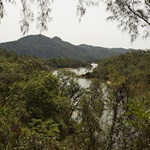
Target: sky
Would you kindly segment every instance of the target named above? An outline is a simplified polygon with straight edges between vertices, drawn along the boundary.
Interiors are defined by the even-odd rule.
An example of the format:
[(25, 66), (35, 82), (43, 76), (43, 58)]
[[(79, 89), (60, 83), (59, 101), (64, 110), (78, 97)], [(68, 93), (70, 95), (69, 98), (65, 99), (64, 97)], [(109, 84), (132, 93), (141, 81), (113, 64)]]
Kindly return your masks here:
[[(53, 18), (51, 22), (49, 22), (48, 27), (48, 31), (41, 33), (46, 36), (51, 38), (55, 36), (60, 37), (63, 41), (67, 41), (75, 45), (84, 44), (103, 47), (111, 48), (120, 47), (124, 48), (143, 49), (150, 49), (150, 36), (148, 39), (144, 39), (138, 38), (135, 42), (131, 43), (130, 37), (127, 32), (123, 32), (117, 28), (117, 22), (107, 21), (106, 19), (109, 15), (109, 13), (105, 11), (106, 8), (104, 4), (100, 3), (99, 7), (88, 7), (86, 13), (82, 18), (81, 22), (79, 22), (79, 17), (76, 13), (76, 4), (77, 6), (76, 0), (56, 0), (52, 6), (52, 10), (51, 17)], [(1, 20), (0, 29), (0, 43), (5, 42), (17, 40), (24, 36), (20, 30), (20, 25), (19, 21), (21, 20), (20, 9), (20, 4), (18, 3), (15, 5), (7, 4), (5, 7), (6, 12), (6, 16)], [(36, 29), (36, 24), (32, 23), (29, 31), (27, 35), (35, 35), (40, 33), (40, 31)]]

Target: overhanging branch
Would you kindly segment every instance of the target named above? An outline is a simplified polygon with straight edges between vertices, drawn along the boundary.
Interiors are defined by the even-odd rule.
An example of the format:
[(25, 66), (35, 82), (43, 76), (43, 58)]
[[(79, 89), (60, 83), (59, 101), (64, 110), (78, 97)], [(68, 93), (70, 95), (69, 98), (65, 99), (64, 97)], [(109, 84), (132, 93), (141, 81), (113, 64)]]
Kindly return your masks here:
[(131, 8), (129, 5), (125, 4), (132, 13), (144, 21), (150, 26), (150, 22), (141, 16), (133, 10)]
[(131, 12), (139, 18), (145, 22), (150, 26), (150, 22), (146, 19), (137, 13), (126, 3), (119, 0), (117, 0), (117, 2), (125, 6), (127, 6), (127, 7), (129, 10)]

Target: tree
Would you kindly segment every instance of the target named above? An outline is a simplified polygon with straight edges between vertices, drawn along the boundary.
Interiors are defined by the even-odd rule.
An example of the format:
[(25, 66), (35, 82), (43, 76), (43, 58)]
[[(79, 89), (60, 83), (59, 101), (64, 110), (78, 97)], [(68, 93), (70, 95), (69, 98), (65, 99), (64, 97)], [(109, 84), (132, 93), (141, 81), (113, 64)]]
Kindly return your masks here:
[(69, 99), (70, 103), (70, 112), (69, 110), (70, 114), (70, 118), (73, 117), (74, 112), (75, 113), (78, 106), (80, 102), (80, 100), (84, 91), (84, 90), (79, 84), (77, 81), (77, 77), (76, 79), (75, 76), (76, 74), (73, 72), (65, 70), (60, 70), (57, 72), (57, 76), (60, 80), (60, 84), (59, 89), (61, 97), (67, 97)]
[[(37, 28), (40, 29), (40, 32), (44, 30), (47, 30), (47, 24), (51, 19), (50, 15), (51, 9), (51, 5), (53, 2), (53, 0), (34, 0), (36, 1), (32, 0), (28, 1), (29, 0), (21, 0), (22, 7), (21, 10), (22, 20), (20, 22), (21, 25), (20, 25), (22, 33), (24, 34), (27, 33), (30, 27), (30, 22), (34, 21), (34, 15), (35, 15), (33, 10), (31, 10), (31, 5), (35, 4), (36, 7), (38, 12), (37, 13), (38, 15), (36, 19), (37, 23)], [(5, 1), (4, 3), (2, 0), (0, 0), (0, 21), (1, 23), (1, 19), (4, 17), (5, 7), (6, 2), (13, 3), (11, 4), (15, 4), (18, 2), (14, 0)]]
[(104, 109), (103, 114), (106, 119), (99, 118), (103, 120), (103, 124), (105, 133), (103, 136), (104, 137), (106, 133), (107, 141), (104, 142), (107, 150), (116, 149), (149, 149), (149, 144), (150, 142), (148, 137), (150, 133), (150, 123), (149, 112), (150, 104), (149, 106), (150, 99), (150, 95), (149, 91), (150, 87), (149, 76), (150, 74), (149, 69), (150, 55), (149, 51), (136, 51), (131, 53), (121, 54), (120, 56), (116, 56), (100, 62), (96, 72), (94, 72), (101, 82), (105, 83), (105, 88), (106, 92), (105, 97)]
[(57, 79), (50, 74), (43, 74), (41, 77), (40, 75), (36, 78), (31, 79), (29, 82), (27, 82), (23, 89), (24, 93), (23, 97), (26, 102), (26, 106), (28, 111), (29, 111), (32, 118), (41, 119), (46, 119), (51, 117), (55, 115), (52, 113), (56, 112), (57, 106), (56, 102), (55, 101), (57, 94), (57, 88), (58, 84)]
[[(110, 20), (114, 20), (118, 22), (119, 22), (119, 27), (124, 31), (128, 31), (131, 36), (131, 40), (134, 41), (141, 33), (140, 34), (141, 28), (143, 32), (142, 36), (146, 38), (150, 36), (150, 29), (149, 31), (150, 23), (150, 0), (102, 0), (106, 5), (106, 10), (111, 12), (113, 14), (107, 18)], [(24, 34), (28, 32), (30, 26), (30, 22), (34, 21), (35, 16), (34, 11), (30, 9), (32, 8), (30, 6), (34, 4), (37, 8), (38, 14), (36, 19), (37, 23), (37, 28), (40, 29), (40, 33), (41, 32), (48, 29), (47, 26), (48, 22), (53, 18), (50, 17), (51, 7), (52, 3), (56, 0), (31, 0), (29, 1), (25, 0), (21, 0), (22, 8), (21, 7), (22, 20), (20, 21), (21, 25), (21, 30)], [(100, 1), (101, 0), (76, 0), (78, 1), (77, 6), (77, 13), (80, 17), (79, 21), (81, 18), (85, 13), (88, 5), (89, 6), (93, 5), (95, 6), (99, 5)], [(2, 21), (1, 20), (4, 16), (4, 9), (5, 3), (8, 1), (2, 2), (4, 1), (0, 0), (0, 22)], [(17, 1), (13, 0), (9, 0), (8, 2), (13, 4)]]
[(84, 124), (85, 131), (82, 133), (86, 135), (86, 140), (89, 142), (85, 144), (88, 146), (84, 149), (95, 150), (95, 149), (99, 150), (101, 146), (101, 149), (103, 149), (104, 145), (103, 140), (106, 138), (103, 131), (101, 122), (103, 114), (104, 108), (104, 104), (102, 86), (101, 81), (100, 83), (98, 79), (93, 79), (91, 84), (89, 88), (84, 95), (81, 101), (81, 112), (82, 121)]
[[(118, 27), (122, 29), (124, 31), (128, 31), (131, 36), (131, 40), (133, 41), (137, 38), (140, 33), (141, 29), (142, 28), (144, 32), (142, 36), (146, 38), (150, 36), (150, 29), (149, 31), (150, 23), (150, 0), (102, 0), (106, 5), (106, 10), (111, 12), (113, 14), (107, 18), (110, 20), (114, 20), (118, 22), (120, 22), (119, 23)], [(78, 0), (79, 2), (79, 6), (78, 4), (77, 11), (78, 11), (80, 16), (82, 16), (85, 14), (87, 5), (98, 5), (99, 3), (100, 2), (95, 2), (95, 3), (91, 0)]]
[(0, 50), (0, 149), (28, 149), (35, 150), (44, 149), (56, 149), (57, 143), (64, 139), (73, 132), (73, 122), (70, 121), (67, 116), (70, 116), (70, 102), (67, 97), (61, 97), (59, 91), (59, 79), (52, 75), (48, 67), (43, 60), (35, 57), (20, 56), (12, 52), (8, 52), (5, 50)]
[(120, 28), (121, 26), (122, 30), (128, 31), (131, 36), (131, 40), (134, 41), (140, 33), (140, 28), (142, 28), (144, 32), (143, 35), (145, 38), (149, 36), (150, 36), (150, 29), (149, 31), (150, 23), (150, 0), (114, 0), (116, 1), (108, 0), (110, 1), (106, 1), (107, 5), (107, 10), (112, 12), (112, 16), (111, 16), (107, 19), (115, 20), (119, 22), (119, 26)]

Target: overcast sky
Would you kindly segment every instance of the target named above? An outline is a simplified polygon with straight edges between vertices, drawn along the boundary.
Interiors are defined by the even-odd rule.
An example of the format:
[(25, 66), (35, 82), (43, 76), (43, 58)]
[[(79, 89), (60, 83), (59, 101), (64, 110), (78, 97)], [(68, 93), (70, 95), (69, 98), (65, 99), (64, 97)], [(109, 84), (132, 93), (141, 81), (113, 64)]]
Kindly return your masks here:
[[(117, 28), (117, 23), (109, 21), (106, 21), (107, 16), (108, 18), (109, 13), (105, 11), (105, 5), (102, 4), (98, 7), (92, 7), (88, 8), (86, 13), (81, 22), (79, 22), (79, 18), (76, 14), (76, 0), (56, 0), (54, 4), (53, 4), (51, 16), (53, 17), (53, 19), (48, 25), (48, 31), (42, 33), (42, 34), (51, 38), (55, 36), (57, 36), (64, 40), (76, 45), (83, 44), (112, 48), (115, 47), (131, 48), (138, 49), (150, 49), (150, 37), (146, 40), (140, 38), (138, 39), (133, 43), (130, 42), (130, 37), (127, 32), (123, 32)], [(19, 20), (21, 19), (20, 12), (20, 5), (17, 3), (16, 7), (9, 4), (8, 4), (6, 8), (7, 16), (1, 21), (0, 28), (0, 43), (10, 41), (16, 40), (24, 36), (21, 34)], [(39, 30), (36, 29), (36, 27), (35, 23), (33, 23), (28, 34), (29, 35), (34, 34), (39, 34)]]

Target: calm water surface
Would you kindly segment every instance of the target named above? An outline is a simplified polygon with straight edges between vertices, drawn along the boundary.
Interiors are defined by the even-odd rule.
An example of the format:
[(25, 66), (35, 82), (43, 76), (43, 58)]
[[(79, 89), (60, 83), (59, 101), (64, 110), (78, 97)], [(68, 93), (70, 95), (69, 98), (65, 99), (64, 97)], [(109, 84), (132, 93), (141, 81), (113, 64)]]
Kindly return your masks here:
[[(69, 71), (73, 71), (74, 72), (78, 75), (86, 74), (88, 72), (92, 72), (94, 68), (95, 68), (99, 65), (95, 63), (90, 64), (92, 65), (92, 68), (90, 69), (84, 68), (70, 69), (69, 70)], [(79, 78), (78, 77), (78, 82), (80, 85), (80, 86), (84, 88), (88, 88), (89, 87), (91, 83), (91, 79)], [(55, 75), (57, 75), (57, 70), (52, 73)]]

